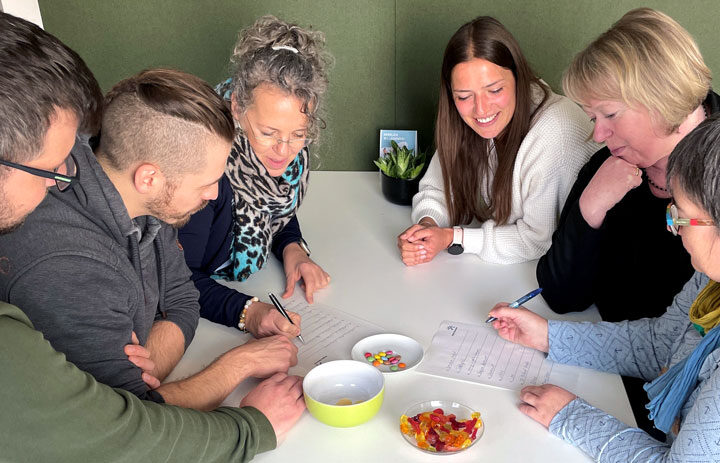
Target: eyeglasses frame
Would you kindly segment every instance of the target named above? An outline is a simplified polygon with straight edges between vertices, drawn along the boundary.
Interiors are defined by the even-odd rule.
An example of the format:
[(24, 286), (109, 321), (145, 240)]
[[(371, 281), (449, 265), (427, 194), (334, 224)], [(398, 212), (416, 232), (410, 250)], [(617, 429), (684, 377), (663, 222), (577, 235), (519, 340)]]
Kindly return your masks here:
[(290, 139), (286, 140), (272, 136), (268, 136), (261, 134), (259, 136), (248, 117), (245, 113), (245, 118), (252, 132), (255, 139), (262, 145), (269, 148), (285, 143), (290, 147), (292, 143), (302, 140), (303, 142), (302, 146), (299, 147), (298, 151), (309, 146), (309, 145), (313, 143), (314, 139), (305, 137), (303, 138)]
[[(71, 187), (79, 178), (79, 171), (77, 167), (77, 163), (73, 155), (71, 153), (67, 158), (71, 158), (74, 165), (75, 165), (76, 175), (72, 176), (65, 175), (50, 171), (35, 168), (0, 159), (0, 165), (3, 165), (23, 171), (39, 177), (55, 180), (58, 190), (65, 191)], [(62, 188), (59, 182), (63, 183)]]
[(666, 222), (668, 229), (672, 232), (674, 236), (678, 235), (680, 225), (681, 226), (711, 226), (716, 224), (712, 220), (706, 219), (690, 219), (677, 217), (677, 208), (673, 202), (670, 202), (667, 207), (666, 212)]

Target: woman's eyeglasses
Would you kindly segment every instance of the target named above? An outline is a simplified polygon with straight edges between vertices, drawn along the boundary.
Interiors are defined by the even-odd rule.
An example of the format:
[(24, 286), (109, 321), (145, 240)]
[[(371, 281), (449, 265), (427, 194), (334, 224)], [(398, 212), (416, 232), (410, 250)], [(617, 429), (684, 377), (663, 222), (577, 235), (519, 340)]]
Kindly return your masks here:
[(0, 164), (26, 172), (36, 176), (55, 180), (57, 188), (61, 191), (66, 191), (78, 178), (78, 170), (76, 162), (72, 154), (69, 154), (62, 165), (55, 171), (49, 171), (26, 166), (8, 161), (2, 160), (0, 158)]
[(668, 206), (666, 212), (666, 219), (668, 230), (672, 232), (674, 236), (678, 236), (679, 226), (710, 226), (715, 224), (712, 220), (702, 219), (693, 219), (679, 218), (677, 208), (672, 201)]
[(310, 145), (313, 141), (313, 139), (305, 137), (293, 138), (286, 140), (269, 135), (258, 133), (251, 124), (247, 115), (245, 118), (249, 126), (258, 145), (262, 146), (264, 148), (270, 148), (283, 143), (289, 144), (287, 146), (296, 152)]

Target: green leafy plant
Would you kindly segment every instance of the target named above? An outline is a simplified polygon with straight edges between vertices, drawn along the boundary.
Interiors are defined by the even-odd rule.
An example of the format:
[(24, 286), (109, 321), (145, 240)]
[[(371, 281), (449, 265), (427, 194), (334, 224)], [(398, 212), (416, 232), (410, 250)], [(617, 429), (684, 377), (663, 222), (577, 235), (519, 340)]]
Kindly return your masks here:
[(401, 179), (412, 180), (420, 174), (425, 164), (426, 159), (426, 155), (423, 151), (417, 153), (405, 146), (401, 147), (394, 141), (391, 141), (392, 150), (374, 161), (375, 165), (387, 176)]

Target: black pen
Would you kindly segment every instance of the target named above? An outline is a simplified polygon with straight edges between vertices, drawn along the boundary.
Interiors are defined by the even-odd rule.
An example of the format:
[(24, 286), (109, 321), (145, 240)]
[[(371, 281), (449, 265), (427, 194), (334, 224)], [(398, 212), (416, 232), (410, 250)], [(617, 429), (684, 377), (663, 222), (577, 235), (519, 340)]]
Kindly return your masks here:
[[(269, 293), (269, 297), (271, 301), (277, 310), (293, 325), (295, 325), (287, 312), (280, 303), (279, 301), (273, 293)], [(297, 337), (304, 345), (305, 341), (300, 333)]]

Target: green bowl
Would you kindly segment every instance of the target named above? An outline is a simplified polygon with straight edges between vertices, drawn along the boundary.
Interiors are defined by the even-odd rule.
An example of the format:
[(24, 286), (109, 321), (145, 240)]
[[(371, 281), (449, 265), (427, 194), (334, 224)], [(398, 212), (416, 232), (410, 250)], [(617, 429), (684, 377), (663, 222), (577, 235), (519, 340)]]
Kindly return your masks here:
[(382, 404), (384, 395), (384, 381), (383, 374), (376, 368), (368, 364), (351, 360), (339, 360), (326, 363), (312, 369), (305, 377), (303, 381), (304, 400), (310, 413), (321, 422), (336, 427), (350, 427), (359, 425), (367, 421), (377, 414)]

